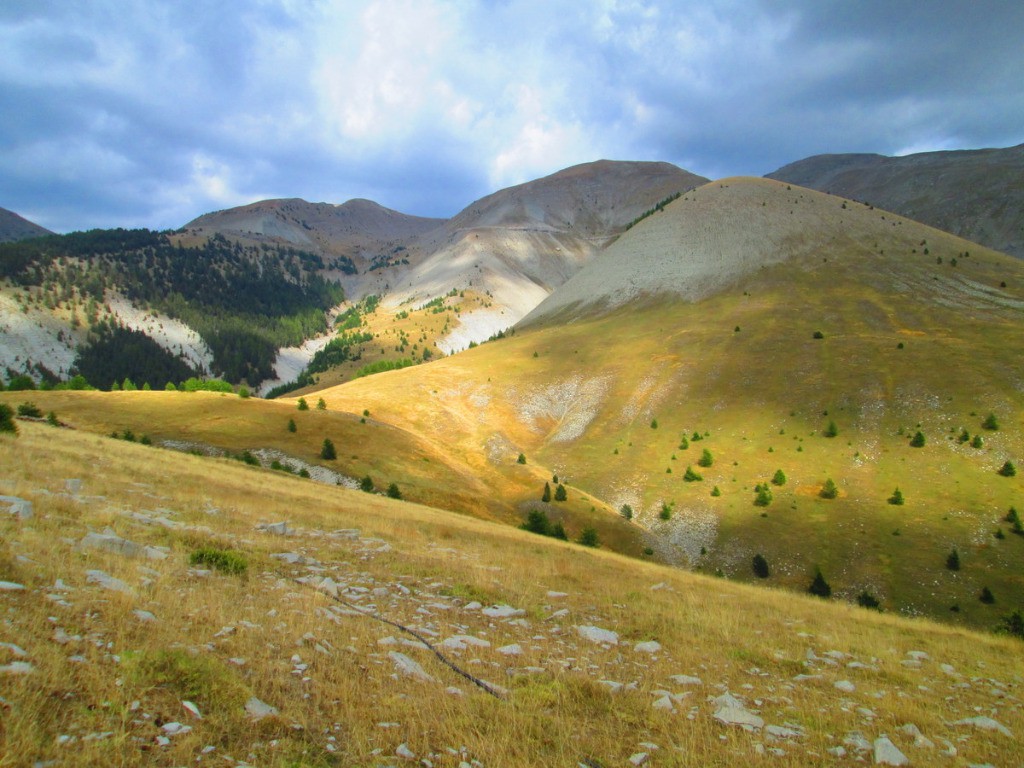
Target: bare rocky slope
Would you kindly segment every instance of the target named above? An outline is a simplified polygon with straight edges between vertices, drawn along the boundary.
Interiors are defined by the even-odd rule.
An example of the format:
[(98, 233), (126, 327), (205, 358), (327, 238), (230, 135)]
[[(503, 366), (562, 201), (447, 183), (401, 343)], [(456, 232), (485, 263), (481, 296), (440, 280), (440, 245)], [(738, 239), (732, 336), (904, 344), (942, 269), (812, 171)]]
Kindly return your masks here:
[(1015, 256), (1024, 257), (1024, 148), (1024, 144), (1009, 148), (919, 153), (900, 157), (890, 157), (874, 154), (830, 154), (814, 156), (789, 164), (769, 174), (769, 178), (867, 202)]
[(7, 209), (0, 208), (0, 242), (9, 242), (52, 234), (52, 232), (38, 225)]

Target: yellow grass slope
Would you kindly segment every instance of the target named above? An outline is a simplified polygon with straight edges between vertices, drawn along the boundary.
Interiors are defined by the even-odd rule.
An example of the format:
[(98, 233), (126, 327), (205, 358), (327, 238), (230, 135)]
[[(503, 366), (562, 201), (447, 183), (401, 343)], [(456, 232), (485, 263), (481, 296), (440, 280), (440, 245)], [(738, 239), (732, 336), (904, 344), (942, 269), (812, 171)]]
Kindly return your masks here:
[[(920, 621), (912, 622), (769, 590), (759, 590), (532, 537), (519, 531), (413, 505), (320, 486), (229, 462), (172, 453), (40, 424), (20, 423), (20, 437), (0, 436), (4, 494), (33, 501), (34, 517), (0, 516), (0, 708), (0, 765), (167, 765), (370, 766), (428, 759), (434, 766), (621, 765), (632, 759), (652, 766), (812, 765), (867, 758), (890, 742), (917, 764), (1017, 764), (1023, 721), (1018, 643)], [(459, 668), (504, 690), (498, 699), (479, 689), (400, 630), (363, 612), (414, 628)], [(90, 533), (153, 548), (154, 560), (88, 546)], [(240, 574), (190, 559), (200, 550), (230, 552), (248, 567)], [(282, 520), (290, 525), (286, 536), (258, 528)]]

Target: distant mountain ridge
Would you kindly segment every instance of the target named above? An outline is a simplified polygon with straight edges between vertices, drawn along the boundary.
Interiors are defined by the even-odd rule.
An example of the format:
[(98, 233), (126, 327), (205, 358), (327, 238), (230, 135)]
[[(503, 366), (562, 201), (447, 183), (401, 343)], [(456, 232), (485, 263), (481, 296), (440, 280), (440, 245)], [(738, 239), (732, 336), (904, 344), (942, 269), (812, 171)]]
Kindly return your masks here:
[(10, 242), (53, 234), (50, 230), (44, 228), (7, 209), (0, 208), (0, 242)]
[(871, 154), (830, 154), (814, 156), (789, 164), (769, 174), (767, 178), (794, 184), (869, 203), (1015, 256), (1024, 258), (1024, 143), (1010, 148), (929, 152), (896, 157)]

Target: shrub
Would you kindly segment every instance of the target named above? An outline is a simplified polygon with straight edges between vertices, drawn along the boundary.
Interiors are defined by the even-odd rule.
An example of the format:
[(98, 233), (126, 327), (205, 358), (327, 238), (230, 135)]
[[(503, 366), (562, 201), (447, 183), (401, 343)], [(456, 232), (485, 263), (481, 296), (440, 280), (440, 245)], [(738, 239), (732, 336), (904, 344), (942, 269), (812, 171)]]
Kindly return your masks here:
[(556, 522), (551, 527), (550, 536), (563, 541), (568, 541), (568, 536), (566, 531), (562, 522)]
[(227, 550), (209, 547), (205, 547), (194, 551), (190, 555), (189, 561), (191, 565), (203, 565), (230, 574), (242, 574), (246, 572), (248, 565), (246, 558), (242, 553), (235, 550)]
[(251, 394), (249, 388), (244, 385), (239, 387), (238, 396), (242, 399), (246, 399), (250, 398)]
[(815, 330), (812, 335), (812, 338), (817, 340), (824, 339), (824, 333), (819, 330)]
[(715, 485), (712, 490), (710, 495), (713, 497), (720, 497), (721, 495), (721, 491), (717, 485)]
[(898, 487), (894, 491), (892, 495), (887, 500), (890, 505), (904, 505), (904, 497), (902, 493)]
[(823, 433), (824, 436), (828, 438), (833, 438), (838, 435), (838, 431), (837, 426), (834, 421), (830, 421)]
[(698, 461), (699, 466), (706, 468), (713, 466), (714, 461), (713, 457), (711, 453), (708, 449), (704, 449), (701, 457)]
[(786, 483), (787, 479), (785, 474), (782, 469), (777, 469), (771, 480), (771, 484), (782, 487)]
[(260, 466), (260, 462), (249, 450), (245, 450), (239, 457), (241, 461), (246, 464), (252, 466)]
[(371, 493), (374, 491), (374, 483), (372, 479), (368, 474), (361, 479), (359, 488), (364, 492)]
[(309, 406), (307, 402), (304, 397), (299, 397), (297, 404), (297, 409), (300, 411), (309, 411)]
[(567, 493), (564, 485), (560, 483), (557, 486), (556, 491), (554, 496), (554, 500), (558, 502), (562, 502), (567, 500)]
[(977, 449), (981, 449), (983, 446), (983, 438), (979, 435), (975, 435), (971, 442), (971, 447)]
[(599, 536), (596, 529), (592, 527), (585, 527), (582, 531), (578, 539), (578, 543), (584, 546), (596, 548), (600, 546)]
[(681, 439), (679, 447), (679, 450), (687, 450), (689, 447), (689, 441), (685, 435)]
[(924, 447), (926, 441), (924, 435), (921, 431), (917, 431), (914, 435), (910, 442), (910, 446), (918, 448)]
[(991, 431), (999, 431), (999, 424), (996, 416), (991, 412), (982, 423), (982, 428)]
[(1012, 636), (1020, 639), (1024, 639), (1024, 616), (1019, 609), (1010, 614), (1002, 618), (1000, 625), (997, 629), (998, 632)]
[(326, 410), (327, 406), (325, 401), (321, 396), (318, 400), (316, 407), (317, 410)]
[(838, 495), (838, 489), (834, 481), (830, 478), (825, 481), (825, 482), (820, 492), (819, 493), (820, 497), (827, 499), (835, 499)]
[(17, 406), (17, 410), (18, 416), (32, 418), (42, 418), (44, 413), (34, 404), (30, 402), (26, 402)]
[(1007, 460), (1002, 467), (998, 470), (998, 474), (1005, 477), (1012, 477), (1016, 475), (1016, 470), (1015, 466), (1011, 461)]
[(864, 590), (857, 596), (856, 601), (859, 606), (870, 609), (881, 610), (880, 606), (880, 602), (873, 594), (866, 590)]
[(620, 508), (619, 512), (622, 517), (627, 520), (632, 520), (633, 516), (633, 510), (629, 504), (623, 504)]
[(815, 575), (807, 590), (810, 594), (825, 598), (830, 597), (832, 592), (831, 587), (825, 579), (820, 569), (816, 569)]
[(289, 419), (287, 426), (287, 431), (294, 434), (297, 430), (297, 426), (294, 419)]
[(6, 404), (0, 403), (0, 433), (8, 433), (17, 434), (17, 426), (13, 419), (14, 411)]
[(541, 502), (551, 502), (551, 493), (550, 484), (547, 482), (545, 482), (544, 489), (542, 493)]
[(958, 443), (963, 444), (969, 442), (971, 438), (969, 432), (965, 427), (961, 432), (958, 438)]
[(48, 424), (55, 427), (60, 427), (60, 422), (55, 412), (51, 410), (47, 415), (46, 419)]
[(662, 502), (661, 509), (659, 513), (659, 518), (664, 521), (670, 520), (672, 516), (672, 505), (667, 502)]
[(684, 475), (683, 479), (687, 482), (692, 482), (701, 481), (704, 479), (700, 474), (693, 470), (691, 466), (688, 466)]
[(756, 496), (754, 502), (755, 505), (761, 507), (766, 507), (770, 505), (773, 499), (773, 495), (770, 489), (767, 485), (759, 485), (756, 489)]
[(310, 473), (307, 468), (302, 467), (298, 473), (300, 477), (307, 479), (311, 477)]
[(651, 429), (657, 429), (658, 427), (658, 423), (656, 419), (652, 419), (651, 423), (650, 424)]
[(169, 381), (165, 385), (165, 391), (177, 392), (177, 387), (173, 382)]
[(389, 498), (401, 500), (403, 498), (399, 488), (396, 483), (392, 482), (389, 485), (386, 491), (386, 494)]
[(960, 557), (955, 547), (946, 558), (946, 569), (953, 571), (959, 571), (961, 567)]
[(767, 561), (764, 556), (759, 553), (753, 556), (752, 563), (752, 569), (754, 574), (759, 578), (767, 578), (771, 575)]
[(336, 459), (336, 452), (334, 444), (329, 438), (325, 438), (323, 442), (320, 454), (320, 458), (326, 460), (332, 460)]
[(996, 601), (994, 596), (990, 589), (986, 586), (982, 588), (982, 589), (979, 595), (979, 601), (986, 605), (994, 604)]
[(517, 463), (523, 465), (527, 463), (525, 455), (526, 454), (520, 453), (517, 459)]

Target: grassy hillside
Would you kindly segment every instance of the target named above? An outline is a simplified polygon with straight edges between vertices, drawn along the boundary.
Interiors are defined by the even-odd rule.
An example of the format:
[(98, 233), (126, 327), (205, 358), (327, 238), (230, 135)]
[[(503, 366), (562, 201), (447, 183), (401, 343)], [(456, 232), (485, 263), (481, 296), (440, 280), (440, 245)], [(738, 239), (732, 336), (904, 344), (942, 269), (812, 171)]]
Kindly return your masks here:
[[(372, 766), (426, 759), (436, 766), (602, 765), (721, 766), (771, 761), (778, 766), (837, 763), (887, 749), (883, 735), (916, 764), (1013, 764), (1021, 758), (1016, 736), (1021, 729), (1019, 642), (715, 579), (543, 539), (507, 527), (301, 480), (227, 461), (190, 456), (21, 421), (19, 437), (0, 436), (3, 493), (34, 502), (32, 518), (0, 517), (0, 698), (0, 765), (163, 765)], [(459, 669), (493, 686), (495, 697), (440, 661), (407, 633), (368, 614), (414, 629)], [(283, 536), (260, 526), (288, 521)]]

